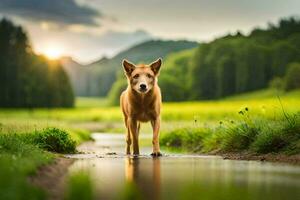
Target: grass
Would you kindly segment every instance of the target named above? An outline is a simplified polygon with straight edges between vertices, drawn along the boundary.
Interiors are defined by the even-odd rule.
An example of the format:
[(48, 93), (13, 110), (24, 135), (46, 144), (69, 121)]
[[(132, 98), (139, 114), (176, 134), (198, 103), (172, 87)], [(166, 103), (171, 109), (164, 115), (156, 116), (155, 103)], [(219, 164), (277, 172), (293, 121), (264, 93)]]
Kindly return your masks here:
[[(239, 116), (235, 114), (242, 108), (247, 107), (251, 108), (251, 112), (252, 116), (261, 117), (271, 120), (282, 117), (281, 105), (279, 103), (274, 90), (264, 90), (262, 91), (249, 93), (238, 96), (232, 97), (235, 100), (225, 99), (211, 101), (191, 102), (169, 103), (163, 103), (162, 112), (162, 120), (161, 131), (167, 131), (197, 124), (197, 126), (205, 127), (208, 126), (210, 127), (218, 125), (219, 121), (228, 119), (239, 120)], [(16, 128), (30, 130), (44, 128), (50, 126), (65, 129), (70, 133), (75, 132), (74, 137), (78, 140), (82, 140), (78, 136), (77, 132), (87, 130), (94, 132), (110, 132), (121, 133), (125, 132), (122, 113), (119, 107), (104, 106), (94, 107), (83, 106), (67, 109), (36, 109), (32, 110), (22, 109), (0, 109), (0, 126), (4, 129)], [(281, 95), (283, 105), (287, 112), (295, 114), (300, 111), (299, 104), (300, 90), (296, 91), (290, 92)], [(151, 126), (148, 124), (142, 126), (141, 133), (152, 133)], [(88, 104), (89, 100), (86, 98), (79, 98), (78, 102), (82, 104)], [(99, 99), (100, 103), (104, 99)], [(92, 101), (96, 101), (93, 97)], [(88, 132), (86, 135), (88, 138)]]
[(75, 153), (76, 151), (76, 143), (70, 136), (66, 131), (58, 129), (59, 128), (48, 128), (40, 132), (39, 132), (34, 133), (36, 134), (30, 135), (30, 137), (33, 141), (33, 143), (37, 144), (39, 147), (48, 151), (60, 153)]
[(75, 106), (79, 108), (96, 107), (100, 107), (107, 106), (108, 104), (108, 100), (105, 98), (89, 97), (77, 97), (75, 102)]
[(37, 169), (38, 166), (44, 165), (51, 162), (53, 158), (53, 155), (42, 150), (36, 145), (29, 142), (29, 138), (16, 134), (0, 134), (0, 145), (1, 149), (0, 158), (0, 172), (1, 176), (0, 183), (0, 199), (4, 199), (8, 200), (13, 199), (45, 199), (45, 194), (39, 189), (28, 184), (27, 179), (28, 176), (33, 174)]
[(242, 119), (236, 121), (232, 120), (221, 121), (217, 127), (189, 127), (173, 130), (161, 135), (161, 145), (166, 147), (179, 148), (193, 152), (220, 152), (224, 153), (233, 152), (247, 152), (259, 154), (274, 153), (296, 154), (300, 153), (300, 111), (299, 113), (272, 120), (261, 117), (252, 117), (248, 107), (238, 112)]
[[(39, 130), (23, 131), (11, 127), (8, 133), (7, 128), (0, 130), (0, 199), (10, 200), (21, 199), (46, 199), (45, 193), (40, 189), (29, 184), (28, 180), (28, 176), (33, 175), (40, 166), (48, 164), (52, 162), (56, 156), (49, 152), (62, 153), (71, 153), (75, 152), (75, 142), (67, 132), (63, 130), (55, 128), (47, 128)], [(79, 139), (82, 136), (78, 136)], [(74, 131), (73, 135), (75, 135)]]
[(91, 178), (88, 173), (81, 171), (74, 173), (68, 178), (67, 183), (67, 189), (65, 197), (65, 200), (90, 200), (95, 199), (95, 197), (93, 185), (91, 179)]
[[(282, 102), (285, 113), (291, 113), (287, 116), (282, 114), (282, 107), (276, 96), (276, 92), (271, 90), (265, 90), (214, 101), (171, 103), (164, 103), (162, 111), (162, 130), (161, 145), (194, 152), (209, 152), (213, 151), (234, 152), (248, 151), (258, 153), (280, 153), (295, 154), (299, 153), (300, 145), (299, 133), (300, 125), (298, 114), (300, 110), (299, 103), (300, 91), (289, 92), (281, 95)], [(0, 109), (0, 199), (42, 199), (46, 198), (45, 194), (38, 188), (31, 186), (27, 181), (28, 176), (34, 174), (38, 167), (50, 163), (55, 158), (55, 154), (49, 152), (68, 153), (75, 152), (75, 145), (82, 141), (90, 139), (89, 132), (78, 126), (82, 124), (105, 124), (106, 130), (116, 131), (124, 131), (123, 118), (119, 107), (110, 107), (105, 105), (105, 100), (101, 99), (79, 98), (76, 103), (77, 107), (68, 109), (36, 109), (32, 110), (22, 109)], [(70, 180), (71, 187), (78, 188), (81, 183), (88, 183), (87, 177), (78, 177)], [(147, 128), (147, 132), (151, 132), (150, 124)], [(71, 197), (75, 191), (69, 191)], [(132, 196), (129, 191), (128, 197)]]
[[(246, 98), (241, 95), (240, 98), (236, 97), (232, 100), (228, 99), (211, 101), (191, 102), (169, 103), (164, 103), (162, 110), (162, 118), (164, 122), (179, 121), (191, 121), (195, 120), (204, 122), (217, 122), (221, 119), (235, 117), (235, 113), (243, 107), (251, 107), (253, 115), (263, 115), (267, 118), (273, 118), (281, 112), (281, 108), (276, 97), (276, 93), (268, 90), (272, 95), (268, 95), (264, 97), (260, 97), (261, 93), (254, 92), (251, 96), (251, 98)], [(68, 127), (70, 123), (91, 122), (121, 122), (123, 118), (120, 108), (117, 106), (113, 107), (109, 106), (91, 106), (85, 106), (67, 109), (36, 109), (32, 110), (20, 109), (0, 109), (0, 120), (14, 120), (23, 121), (21, 120), (39, 121), (45, 123), (65, 123)], [(300, 91), (286, 93), (281, 95), (282, 100), (285, 108), (289, 113), (293, 113), (299, 111), (299, 103)], [(86, 104), (87, 99), (83, 100), (80, 98), (77, 105)]]

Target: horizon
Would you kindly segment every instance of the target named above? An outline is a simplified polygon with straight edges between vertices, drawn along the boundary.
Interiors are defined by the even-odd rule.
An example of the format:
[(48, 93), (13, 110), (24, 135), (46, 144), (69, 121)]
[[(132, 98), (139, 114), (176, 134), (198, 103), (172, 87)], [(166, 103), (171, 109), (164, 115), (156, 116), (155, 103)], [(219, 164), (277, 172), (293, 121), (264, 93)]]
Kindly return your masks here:
[[(104, 57), (112, 57), (120, 52), (140, 43), (150, 40), (182, 40), (195, 41), (199, 43), (208, 42), (228, 34), (233, 34), (239, 31), (247, 36), (254, 28), (266, 28), (269, 23), (276, 24), (281, 18), (296, 17), (300, 16), (300, 10), (295, 8), (300, 7), (300, 2), (295, 0), (281, 1), (273, 1), (267, 0), (262, 3), (257, 0), (249, 2), (243, 2), (235, 0), (231, 0), (225, 3), (214, 0), (208, 3), (204, 0), (199, 1), (189, 0), (183, 2), (176, 0), (171, 2), (154, 0), (149, 2), (142, 2), (135, 0), (130, 0), (126, 2), (116, 2), (117, 0), (90, 1), (84, 0), (62, 0), (46, 1), (29, 0), (25, 2), (18, 0), (0, 2), (0, 17), (8, 18), (25, 29), (29, 36), (33, 48), (36, 53), (45, 55), (49, 58), (55, 59), (64, 56), (72, 57), (72, 59), (81, 64), (86, 64), (94, 62)], [(189, 10), (188, 15), (185, 10)]]

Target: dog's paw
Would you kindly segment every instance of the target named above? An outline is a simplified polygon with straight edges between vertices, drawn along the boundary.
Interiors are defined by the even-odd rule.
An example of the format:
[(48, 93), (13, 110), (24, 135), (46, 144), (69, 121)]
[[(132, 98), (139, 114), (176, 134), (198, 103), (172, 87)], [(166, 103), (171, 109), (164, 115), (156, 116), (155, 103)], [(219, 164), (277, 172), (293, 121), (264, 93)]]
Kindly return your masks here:
[(152, 155), (150, 156), (155, 157), (159, 157), (163, 155), (159, 152), (154, 152), (150, 154)]

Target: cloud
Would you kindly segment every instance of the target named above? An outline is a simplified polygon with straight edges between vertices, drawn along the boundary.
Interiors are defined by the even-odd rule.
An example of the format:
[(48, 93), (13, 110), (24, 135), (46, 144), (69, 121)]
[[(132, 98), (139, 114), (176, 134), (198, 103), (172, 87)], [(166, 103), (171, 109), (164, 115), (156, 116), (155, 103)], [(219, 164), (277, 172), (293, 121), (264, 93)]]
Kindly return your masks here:
[(150, 33), (140, 30), (129, 32), (120, 31), (114, 30), (108, 30), (100, 35), (96, 35), (87, 33), (70, 33), (66, 31), (32, 31), (30, 35), (33, 39), (32, 41), (35, 51), (39, 53), (43, 53), (48, 44), (52, 45), (56, 44), (64, 48), (63, 53), (65, 55), (72, 56), (74, 59), (83, 63), (89, 63), (92, 61), (97, 60), (104, 56), (110, 57), (115, 55), (121, 51), (130, 47), (134, 45), (154, 38)]
[(96, 18), (103, 17), (100, 12), (88, 6), (80, 5), (74, 0), (0, 0), (0, 12), (6, 14), (20, 17), (34, 21), (42, 22), (46, 22), (53, 23), (59, 25), (76, 25), (76, 24), (88, 26), (96, 26), (100, 25), (96, 22)]

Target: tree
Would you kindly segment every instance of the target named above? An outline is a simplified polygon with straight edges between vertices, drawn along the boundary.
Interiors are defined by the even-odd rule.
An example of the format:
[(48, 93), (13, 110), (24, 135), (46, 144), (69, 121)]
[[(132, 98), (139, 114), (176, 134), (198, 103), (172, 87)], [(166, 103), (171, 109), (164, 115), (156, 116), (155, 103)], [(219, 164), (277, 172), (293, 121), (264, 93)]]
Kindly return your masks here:
[(74, 99), (72, 89), (70, 85), (69, 80), (62, 67), (59, 62), (50, 61), (44, 57), (35, 55), (32, 51), (28, 38), (22, 27), (16, 26), (10, 21), (3, 18), (0, 22), (0, 93), (0, 107), (27, 107), (31, 108), (36, 107), (69, 107), (73, 105)]
[(285, 76), (285, 90), (287, 91), (295, 89), (299, 89), (300, 87), (300, 63), (292, 63), (288, 65), (288, 69)]

